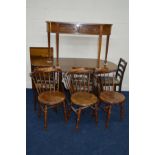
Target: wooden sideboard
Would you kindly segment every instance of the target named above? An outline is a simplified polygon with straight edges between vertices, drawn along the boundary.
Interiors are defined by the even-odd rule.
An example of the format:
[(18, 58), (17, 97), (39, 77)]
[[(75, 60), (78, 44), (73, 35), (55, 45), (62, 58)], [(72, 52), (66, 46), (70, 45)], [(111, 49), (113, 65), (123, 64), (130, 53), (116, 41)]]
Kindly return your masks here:
[(51, 47), (50, 42), (51, 42), (50, 33), (55, 33), (56, 35), (56, 56), (57, 62), (56, 60), (56, 65), (59, 66), (59, 35), (60, 33), (73, 34), (77, 34), (94, 35), (98, 35), (98, 65), (96, 66), (100, 67), (100, 58), (101, 52), (102, 40), (102, 36), (105, 35), (106, 37), (106, 41), (105, 56), (104, 61), (106, 65), (107, 61), (108, 49), (109, 44), (109, 40), (111, 33), (112, 24), (95, 24), (77, 23), (67, 23), (63, 22), (47, 21), (47, 27), (48, 41), (48, 45), (49, 51)]

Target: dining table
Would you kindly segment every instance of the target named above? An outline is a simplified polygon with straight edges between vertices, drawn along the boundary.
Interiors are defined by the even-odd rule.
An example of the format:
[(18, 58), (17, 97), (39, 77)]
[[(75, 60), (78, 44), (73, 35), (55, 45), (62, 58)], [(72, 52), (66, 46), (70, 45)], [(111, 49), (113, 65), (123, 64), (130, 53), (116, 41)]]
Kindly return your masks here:
[[(38, 57), (32, 57), (31, 60), (31, 64), (32, 68), (39, 67), (45, 67), (54, 66), (60, 68), (61, 68), (62, 72), (67, 72), (73, 68), (84, 67), (82, 68), (93, 69), (98, 69), (98, 59), (88, 58), (59, 58), (59, 66), (55, 65), (57, 60), (56, 58), (51, 59), (51, 60), (47, 57), (48, 58)], [(104, 60), (100, 60), (100, 64), (101, 64), (99, 68), (100, 68), (105, 71), (110, 73), (111, 72), (115, 72), (117, 69), (117, 65), (114, 63), (110, 61), (107, 61), (105, 65), (105, 63)]]

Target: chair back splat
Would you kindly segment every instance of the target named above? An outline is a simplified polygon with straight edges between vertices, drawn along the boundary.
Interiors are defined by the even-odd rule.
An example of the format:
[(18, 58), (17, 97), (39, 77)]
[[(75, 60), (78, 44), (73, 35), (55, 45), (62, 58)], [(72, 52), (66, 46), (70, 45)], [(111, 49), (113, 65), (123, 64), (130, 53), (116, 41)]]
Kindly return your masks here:
[(83, 91), (86, 92), (90, 92), (91, 88), (90, 83), (92, 71), (90, 70), (89, 70), (82, 68), (76, 68), (78, 69), (73, 69), (67, 73), (66, 73), (65, 77), (66, 81), (65, 79), (66, 86), (69, 90), (71, 94), (76, 93), (74, 92), (79, 92)]
[(38, 68), (34, 70), (31, 74), (32, 79), (33, 81), (38, 94), (39, 94), (46, 91), (59, 91), (60, 85), (60, 77), (61, 71), (62, 70), (51, 67), (46, 67), (42, 68)]
[(106, 73), (102, 74), (102, 72), (99, 76), (98, 80), (99, 78), (99, 80), (101, 91), (114, 91), (114, 73), (112, 73), (113, 75), (112, 74), (112, 79), (111, 81), (109, 77), (111, 77), (110, 74), (111, 73)]
[(107, 91), (114, 91), (115, 86), (114, 84), (114, 80), (115, 74), (114, 72), (110, 73), (105, 71), (106, 70), (99, 69), (97, 70), (96, 70), (94, 75), (95, 83), (96, 86), (98, 90), (98, 94), (99, 96), (100, 92)]

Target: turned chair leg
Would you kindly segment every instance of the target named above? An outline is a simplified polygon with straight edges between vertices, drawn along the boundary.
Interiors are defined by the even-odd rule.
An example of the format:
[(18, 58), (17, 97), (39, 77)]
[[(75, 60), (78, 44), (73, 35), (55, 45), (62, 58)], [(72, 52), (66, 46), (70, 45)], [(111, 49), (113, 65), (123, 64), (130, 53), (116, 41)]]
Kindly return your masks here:
[(95, 115), (96, 123), (96, 127), (98, 124), (98, 103), (96, 103), (95, 106)]
[(41, 114), (41, 104), (42, 103), (38, 102), (38, 118), (40, 118)]
[(116, 91), (116, 85), (114, 85), (114, 91)]
[(47, 128), (47, 105), (44, 105), (44, 128)]
[(66, 106), (66, 102), (64, 100), (63, 104), (64, 110), (64, 114), (65, 122), (67, 122), (67, 115)]
[(111, 104), (108, 108), (107, 115), (106, 124), (106, 128), (108, 128), (108, 126), (111, 114), (111, 107), (112, 109)]
[(69, 107), (67, 119), (68, 119), (69, 121), (72, 110), (71, 106), (73, 105), (70, 105)]
[(36, 109), (37, 97), (36, 92), (33, 88), (33, 92), (34, 102), (34, 111), (36, 111)]
[(121, 103), (120, 106), (120, 120), (123, 120), (125, 113), (124, 107), (124, 103)]
[(77, 114), (77, 118), (76, 129), (78, 129), (80, 120), (81, 113), (81, 109), (78, 109)]
[(104, 118), (104, 112), (107, 113), (108, 113), (109, 106), (108, 108), (108, 106), (104, 106), (106, 107), (103, 107), (103, 120)]

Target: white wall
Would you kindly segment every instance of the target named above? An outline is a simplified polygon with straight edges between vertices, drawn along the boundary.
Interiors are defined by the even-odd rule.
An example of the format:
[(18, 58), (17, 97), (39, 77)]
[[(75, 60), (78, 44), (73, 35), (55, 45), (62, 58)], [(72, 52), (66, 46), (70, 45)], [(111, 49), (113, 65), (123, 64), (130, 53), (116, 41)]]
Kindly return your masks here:
[[(27, 35), (26, 40), (27, 44), (26, 45), (27, 66), (26, 85), (27, 88), (31, 88), (31, 80), (29, 76), (30, 70), (29, 47), (32, 46), (43, 46), (47, 47), (47, 40), (46, 25), (45, 21), (51, 20), (52, 21), (72, 22), (99, 23), (108, 23), (113, 24), (111, 37), (110, 40), (109, 49), (108, 60), (113, 62), (117, 64), (120, 57), (124, 58), (129, 63), (129, 35), (128, 33), (129, 29), (128, 24), (129, 26), (128, 13), (128, 0), (27, 0), (27, 18), (26, 16), (27, 23), (26, 27), (27, 31), (26, 30)], [(85, 36), (72, 36), (64, 35), (60, 37), (60, 58), (61, 57), (75, 57), (80, 58), (82, 57), (97, 58), (97, 37)], [(128, 65), (125, 74), (122, 89), (125, 90), (129, 90), (129, 64)], [(55, 38), (51, 33), (51, 46), (55, 47)], [(101, 58), (104, 59), (104, 48), (102, 48), (102, 53)], [(103, 47), (105, 45), (103, 39)]]

